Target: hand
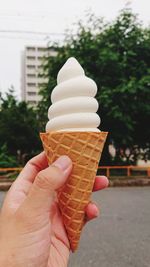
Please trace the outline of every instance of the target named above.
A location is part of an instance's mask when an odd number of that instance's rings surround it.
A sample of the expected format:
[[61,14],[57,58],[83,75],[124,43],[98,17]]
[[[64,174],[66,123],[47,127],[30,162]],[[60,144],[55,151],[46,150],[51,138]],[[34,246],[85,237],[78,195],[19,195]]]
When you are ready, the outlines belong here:
[[[64,184],[72,169],[72,161],[66,156],[62,156],[58,159],[50,166],[48,166],[44,151],[42,153],[30,160],[26,165],[8,192],[1,210],[0,221],[0,266],[10,267],[66,267],[68,263],[69,253],[69,242],[64,227],[57,203],[55,200],[55,192]],[[89,203],[86,209],[86,213],[87,221],[98,216],[99,211],[96,205],[92,203]],[[93,190],[94,191],[107,187],[108,181],[106,177],[102,176],[96,178]]]

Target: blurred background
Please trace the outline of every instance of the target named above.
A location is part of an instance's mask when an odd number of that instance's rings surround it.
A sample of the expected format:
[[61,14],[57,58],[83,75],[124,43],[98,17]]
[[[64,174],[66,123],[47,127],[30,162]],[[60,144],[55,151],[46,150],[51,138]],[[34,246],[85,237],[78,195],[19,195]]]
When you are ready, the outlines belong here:
[[[0,190],[7,190],[27,160],[41,151],[42,147],[39,135],[39,131],[45,131],[45,125],[48,119],[47,112],[51,102],[50,98],[51,92],[56,85],[58,71],[69,57],[76,57],[84,69],[87,76],[95,80],[98,87],[97,99],[99,103],[98,113],[101,118],[100,129],[109,132],[98,173],[109,176],[111,188],[95,196],[95,200],[102,205],[102,213],[101,218],[86,228],[81,241],[81,250],[71,258],[70,267],[100,266],[125,267],[132,266],[139,267],[150,266],[150,216],[149,212],[150,190],[145,186],[150,185],[150,55],[150,18],[149,14],[150,4],[147,0],[133,0],[129,1],[123,0],[84,0],[80,1],[58,0],[53,1],[43,0],[20,0],[4,1],[0,0],[0,133]],[[1,202],[5,193],[0,193]]]

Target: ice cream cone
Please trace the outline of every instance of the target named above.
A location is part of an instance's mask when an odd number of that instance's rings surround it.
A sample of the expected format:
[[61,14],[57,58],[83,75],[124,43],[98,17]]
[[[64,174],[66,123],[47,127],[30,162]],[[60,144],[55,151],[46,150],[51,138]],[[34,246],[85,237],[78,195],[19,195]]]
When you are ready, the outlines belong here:
[[85,221],[85,206],[89,203],[92,190],[98,165],[107,135],[107,132],[51,132],[47,133],[41,133],[40,135],[43,145],[45,151],[47,156],[48,162],[50,164],[56,160],[59,156],[64,155],[68,155],[71,159],[73,163],[73,169],[71,174],[66,183],[58,194],[58,199],[59,205],[63,220],[70,243],[71,249],[74,252],[77,248],[80,237],[81,231]]

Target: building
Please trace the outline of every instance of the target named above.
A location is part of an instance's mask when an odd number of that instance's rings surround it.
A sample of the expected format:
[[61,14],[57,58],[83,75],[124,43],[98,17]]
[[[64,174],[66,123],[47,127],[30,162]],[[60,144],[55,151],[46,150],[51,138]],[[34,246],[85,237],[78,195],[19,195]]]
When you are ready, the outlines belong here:
[[46,57],[50,55],[52,56],[56,56],[56,52],[52,49],[48,49],[47,47],[37,46],[27,46],[23,52],[22,55],[22,79],[21,84],[22,82],[21,91],[21,99],[22,101],[26,101],[31,106],[35,107],[41,99],[41,97],[38,93],[40,88],[43,84],[47,82],[47,79],[43,78],[40,74],[42,73],[42,64],[44,60],[44,57]]

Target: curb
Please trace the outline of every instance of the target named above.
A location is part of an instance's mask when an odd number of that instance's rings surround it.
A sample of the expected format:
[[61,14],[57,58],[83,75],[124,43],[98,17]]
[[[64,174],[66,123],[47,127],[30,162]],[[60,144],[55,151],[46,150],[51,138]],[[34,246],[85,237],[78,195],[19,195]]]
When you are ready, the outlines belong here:
[[119,187],[130,186],[128,187],[135,186],[150,186],[150,178],[137,178],[133,179],[129,179],[123,180],[118,179],[112,180],[114,179],[110,179],[110,187]]
[[[109,187],[121,187],[130,186],[128,187],[137,186],[150,186],[150,177],[135,177],[131,176],[130,178],[124,177],[109,177]],[[11,186],[13,182],[13,180],[10,181],[9,179],[4,179],[0,181],[0,191],[7,191]]]

